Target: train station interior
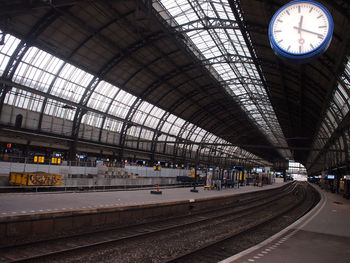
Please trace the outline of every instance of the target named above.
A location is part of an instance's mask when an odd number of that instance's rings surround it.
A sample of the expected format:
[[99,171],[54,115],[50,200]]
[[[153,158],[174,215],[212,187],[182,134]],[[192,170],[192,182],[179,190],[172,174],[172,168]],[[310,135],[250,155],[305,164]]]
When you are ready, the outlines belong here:
[[[0,232],[5,239],[0,238],[0,257],[9,239],[13,250],[21,238],[28,244],[35,238],[50,239],[49,234],[62,235],[87,233],[87,225],[100,229],[110,228],[114,224],[153,222],[154,218],[177,217],[185,213],[193,214],[202,209],[214,209],[208,198],[229,208],[238,197],[248,201],[252,192],[275,201],[282,190],[293,193],[296,202],[311,202],[314,213],[278,236],[280,242],[274,249],[265,244],[255,249],[264,249],[259,252],[228,251],[225,262],[277,262],[283,251],[273,255],[269,252],[287,244],[291,247],[303,238],[318,240],[321,247],[324,240],[332,240],[333,247],[324,248],[327,253],[342,248],[337,262],[345,262],[349,256],[350,234],[348,230],[350,219],[350,69],[350,3],[345,0],[214,0],[14,0],[0,2]],[[197,262],[192,260],[184,261],[175,251],[172,261],[163,258],[129,261],[125,262]],[[328,256],[312,257],[304,250],[298,262],[327,262]],[[325,228],[322,222],[331,222],[327,232],[317,232]],[[53,198],[42,198],[48,191]],[[237,195],[228,201],[227,194]],[[275,207],[288,205],[276,202]],[[101,257],[104,262],[114,262]],[[222,258],[207,262],[219,262]]]

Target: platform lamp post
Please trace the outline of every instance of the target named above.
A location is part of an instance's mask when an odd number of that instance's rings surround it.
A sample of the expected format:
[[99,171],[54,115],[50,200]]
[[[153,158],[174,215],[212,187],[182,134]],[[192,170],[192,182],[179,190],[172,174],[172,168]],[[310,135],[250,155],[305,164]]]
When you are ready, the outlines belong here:
[[198,189],[197,191],[196,186],[198,182],[198,176],[197,172],[198,168],[199,158],[200,151],[202,147],[202,144],[200,143],[196,152],[195,167],[195,176],[193,185],[193,189],[189,190],[192,192],[198,193]]

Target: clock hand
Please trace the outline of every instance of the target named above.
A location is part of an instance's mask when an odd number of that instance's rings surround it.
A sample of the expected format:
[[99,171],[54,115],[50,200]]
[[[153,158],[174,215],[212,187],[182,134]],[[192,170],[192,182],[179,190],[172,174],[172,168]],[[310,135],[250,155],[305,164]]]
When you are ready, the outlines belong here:
[[301,34],[302,23],[303,21],[303,16],[300,17],[299,26],[298,33]]
[[293,28],[298,30],[298,32],[301,31],[307,32],[313,34],[323,37],[323,35],[316,32],[311,31],[298,27],[293,27]]

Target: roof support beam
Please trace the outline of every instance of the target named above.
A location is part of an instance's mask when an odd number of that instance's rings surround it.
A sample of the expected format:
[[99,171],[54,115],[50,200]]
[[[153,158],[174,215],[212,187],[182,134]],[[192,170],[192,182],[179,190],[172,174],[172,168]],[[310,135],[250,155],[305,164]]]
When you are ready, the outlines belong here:
[[192,31],[196,31],[212,29],[239,29],[239,28],[238,24],[234,21],[227,19],[212,18],[210,17],[205,17],[200,19],[199,19],[188,22],[174,27],[177,32],[182,33],[187,33]]
[[[176,144],[181,145],[185,145],[192,144],[197,145],[201,144],[205,146],[226,146],[239,147],[243,149],[247,147],[247,148],[266,149],[272,149],[270,148],[279,149],[284,149],[303,150],[314,151],[318,152],[324,150],[320,148],[308,147],[293,147],[273,146],[264,145],[252,144],[242,144],[236,143],[238,144],[226,143],[215,143],[205,142],[203,143],[185,140],[186,139],[179,138],[178,140],[174,141],[158,141],[158,143]],[[340,149],[331,149],[328,151],[333,152],[344,152],[344,150]],[[141,142],[150,142],[150,140],[144,140],[140,139],[140,143]],[[133,139],[126,140],[130,142],[135,141],[139,141],[138,139],[133,140]]]
[[[45,97],[45,96],[55,101],[60,102],[63,104],[69,105],[76,108],[80,108],[88,112],[88,111],[93,112],[99,115],[108,117],[109,118],[120,121],[121,122],[125,122],[126,120],[124,119],[108,113],[107,112],[103,112],[92,108],[88,108],[88,107],[72,101],[65,99],[61,97],[46,93],[39,90],[33,89],[29,87],[1,78],[0,79],[0,84],[4,84],[20,90],[23,90],[40,96]],[[155,129],[145,126],[143,126],[140,124],[132,122],[129,122],[129,125],[134,126],[138,126],[151,131],[153,132],[157,131]]]
[[[2,75],[2,78],[6,79],[11,81],[16,70],[19,64],[28,50],[31,44],[31,42],[35,40],[49,25],[60,16],[51,10],[45,14],[33,27],[31,31],[25,37],[26,41],[22,40],[19,44],[9,60],[9,61]],[[0,116],[2,111],[5,98],[7,93],[11,90],[11,86],[1,85],[0,96]]]

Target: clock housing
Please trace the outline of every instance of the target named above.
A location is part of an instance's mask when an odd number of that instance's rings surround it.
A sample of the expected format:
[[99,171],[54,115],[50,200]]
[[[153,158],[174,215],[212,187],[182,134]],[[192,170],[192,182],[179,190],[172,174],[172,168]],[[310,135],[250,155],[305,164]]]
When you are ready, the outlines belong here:
[[271,46],[276,55],[281,58],[290,62],[299,64],[303,63],[307,63],[317,58],[326,51],[330,44],[332,37],[334,25],[332,17],[328,10],[324,6],[317,2],[309,0],[296,0],[298,1],[293,1],[281,7],[273,16],[270,23],[268,33]]

